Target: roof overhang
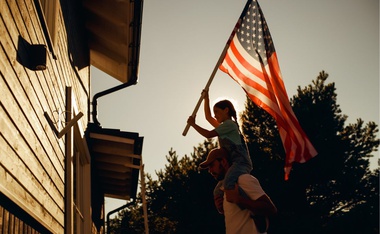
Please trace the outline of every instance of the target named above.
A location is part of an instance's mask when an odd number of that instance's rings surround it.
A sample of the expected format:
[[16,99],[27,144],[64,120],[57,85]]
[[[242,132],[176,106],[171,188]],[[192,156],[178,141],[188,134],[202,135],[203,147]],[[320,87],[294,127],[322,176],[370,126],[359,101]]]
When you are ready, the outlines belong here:
[[127,82],[131,79],[137,79],[138,75],[139,55],[140,50],[141,34],[143,0],[83,0],[86,16],[86,28],[88,32],[88,43],[90,51],[90,63],[94,66],[123,83]]
[[105,197],[128,200],[131,198],[136,198],[139,174],[142,160],[141,152],[142,154],[143,137],[140,137],[138,133],[125,132],[115,129],[104,129],[90,123],[86,134],[91,156],[93,174],[97,176],[93,182],[99,186],[103,192]]

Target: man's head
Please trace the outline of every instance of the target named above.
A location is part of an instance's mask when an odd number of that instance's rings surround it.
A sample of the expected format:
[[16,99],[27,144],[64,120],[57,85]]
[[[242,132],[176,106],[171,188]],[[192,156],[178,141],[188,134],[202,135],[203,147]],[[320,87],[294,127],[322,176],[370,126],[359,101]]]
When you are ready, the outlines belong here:
[[223,148],[218,148],[210,151],[205,161],[200,164],[200,169],[208,169],[208,171],[215,179],[219,181],[224,179],[224,177],[229,167],[228,158],[228,151]]

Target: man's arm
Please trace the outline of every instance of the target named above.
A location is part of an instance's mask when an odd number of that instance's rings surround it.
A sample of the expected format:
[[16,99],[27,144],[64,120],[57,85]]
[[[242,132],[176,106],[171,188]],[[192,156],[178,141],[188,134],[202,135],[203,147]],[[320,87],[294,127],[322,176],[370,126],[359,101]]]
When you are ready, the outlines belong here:
[[214,203],[216,208],[218,212],[218,213],[223,214],[224,214],[223,203],[224,199],[223,196],[214,196]]
[[234,189],[224,191],[226,196],[227,201],[230,202],[235,203],[248,209],[255,215],[269,216],[273,215],[277,213],[277,209],[269,197],[265,194],[264,194],[257,199],[253,200],[242,196],[239,194],[238,185],[236,184]]

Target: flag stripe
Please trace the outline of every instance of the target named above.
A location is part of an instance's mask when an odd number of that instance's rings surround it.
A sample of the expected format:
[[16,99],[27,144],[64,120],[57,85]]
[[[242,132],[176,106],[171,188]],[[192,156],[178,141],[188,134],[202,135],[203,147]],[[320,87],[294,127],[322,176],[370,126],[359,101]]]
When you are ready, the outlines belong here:
[[316,155],[316,151],[301,127],[290,105],[289,100],[281,74],[276,53],[274,47],[265,19],[258,3],[256,0],[249,0],[231,36],[234,36],[229,39],[229,46],[224,59],[220,65],[220,69],[231,76],[244,90],[253,102],[273,116],[277,124],[286,155],[285,164],[285,179],[287,179],[293,162],[305,162]]
[[[225,59],[221,65],[223,71],[227,73],[231,73],[231,77],[241,85],[249,95],[253,97],[257,97],[263,103],[258,106],[262,107],[267,106],[269,112],[273,115],[281,115],[277,105],[273,92],[271,93],[268,86],[263,73],[254,66],[260,67],[261,65],[256,60],[250,59],[246,56],[240,54],[240,52],[245,52],[239,43],[235,44],[234,40],[230,45],[231,50],[228,51]],[[240,47],[242,48],[237,49],[236,46]],[[248,58],[249,62],[244,58]]]

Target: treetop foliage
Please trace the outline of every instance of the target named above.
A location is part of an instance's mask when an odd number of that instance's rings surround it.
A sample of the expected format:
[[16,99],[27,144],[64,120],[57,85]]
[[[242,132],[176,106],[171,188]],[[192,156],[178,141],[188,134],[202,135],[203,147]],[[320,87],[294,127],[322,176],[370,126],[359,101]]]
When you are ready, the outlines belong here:
[[[332,233],[378,233],[379,207],[379,166],[374,170],[369,170],[369,160],[378,148],[379,144],[377,123],[371,121],[367,123],[360,119],[355,123],[346,124],[347,116],[343,114],[337,102],[335,83],[327,83],[328,74],[322,71],[313,83],[303,88],[298,87],[296,95],[290,99],[293,110],[306,134],[318,152],[317,156],[303,164],[294,164],[288,181],[284,181],[284,164],[285,154],[275,121],[269,114],[258,107],[247,98],[244,111],[241,115],[241,127],[247,143],[254,166],[253,175],[258,178],[263,188],[278,208],[278,215],[271,217],[269,233],[309,234]],[[168,162],[165,168],[157,172],[158,179],[154,180],[147,173],[146,196],[150,233],[212,233],[224,233],[224,217],[217,212],[214,206],[212,194],[216,181],[204,170],[199,170],[198,166],[206,157],[209,151],[217,146],[216,141],[207,140],[199,144],[189,156],[179,157],[172,148],[166,158]],[[140,193],[135,205],[119,213],[108,228],[111,233],[144,233],[144,225],[141,195]]]

